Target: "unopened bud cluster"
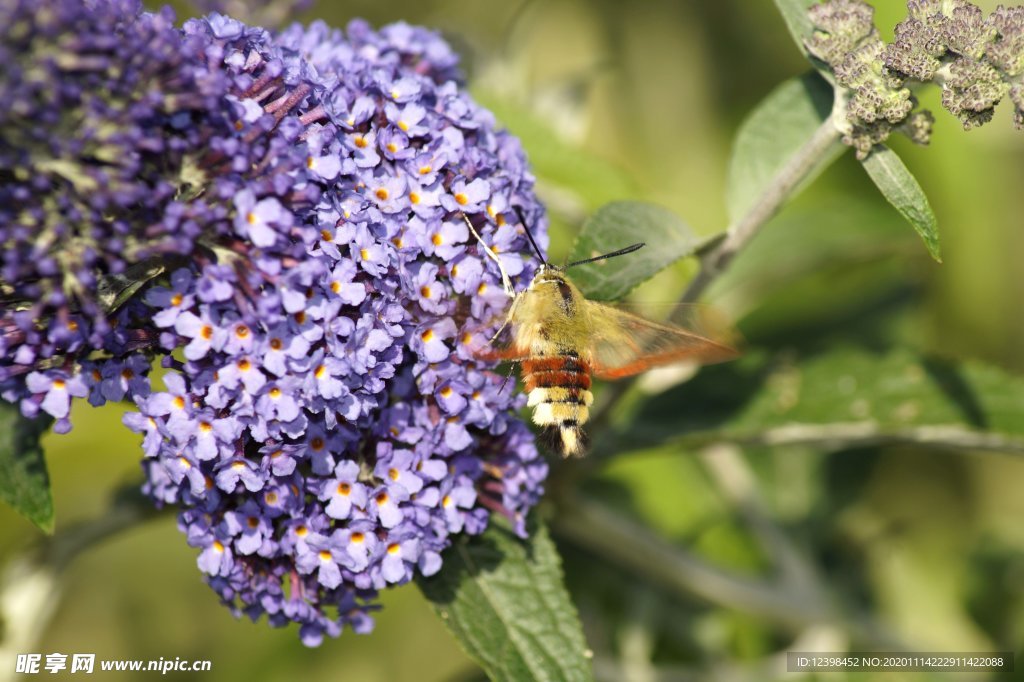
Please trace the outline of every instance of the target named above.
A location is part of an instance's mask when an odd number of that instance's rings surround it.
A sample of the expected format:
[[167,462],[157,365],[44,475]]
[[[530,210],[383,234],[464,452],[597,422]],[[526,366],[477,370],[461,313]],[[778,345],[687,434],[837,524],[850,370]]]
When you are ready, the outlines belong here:
[[845,120],[837,122],[843,130],[843,142],[855,148],[858,158],[864,159],[874,146],[886,140],[895,129],[904,132],[919,144],[927,144],[930,138],[932,118],[928,111],[914,111],[917,101],[905,84],[905,78],[887,67],[884,61],[886,47],[873,23],[873,8],[859,0],[832,0],[811,7],[809,14],[816,31],[804,42],[809,52],[829,65],[834,72],[837,85],[843,88],[838,95],[845,97]]
[[1008,95],[1015,107],[1015,126],[1024,129],[1024,7],[999,7],[987,18],[979,8],[965,0],[909,0],[907,18],[896,26],[894,42],[885,45],[872,21],[873,9],[861,0],[832,0],[810,7],[809,14],[816,31],[804,42],[810,53],[831,67],[845,100],[844,142],[856,148],[858,158],[865,158],[875,144],[883,142],[895,129],[906,134],[917,143],[928,144],[933,119],[928,111],[915,111],[916,101],[909,86],[913,82],[933,82],[942,88],[942,105],[961,120],[966,130],[990,121],[996,104]]

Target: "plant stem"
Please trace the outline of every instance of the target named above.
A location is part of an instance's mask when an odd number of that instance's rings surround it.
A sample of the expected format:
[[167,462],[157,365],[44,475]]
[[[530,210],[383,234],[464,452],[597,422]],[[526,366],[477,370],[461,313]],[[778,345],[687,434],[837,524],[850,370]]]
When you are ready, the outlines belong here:
[[605,434],[597,448],[586,460],[602,461],[607,457],[624,448],[636,450],[660,446],[672,446],[680,450],[693,451],[723,443],[743,447],[771,447],[802,446],[831,451],[887,445],[909,445],[936,450],[977,453],[991,452],[1014,456],[1024,455],[1024,438],[1014,437],[974,430],[967,427],[940,424],[897,427],[881,425],[871,420],[845,422],[815,423],[795,422],[747,431],[724,429],[692,430],[679,435],[661,437],[657,434]]
[[[0,660],[14,662],[17,654],[31,651],[54,614],[63,594],[63,575],[66,568],[80,553],[121,532],[159,515],[150,501],[143,497],[136,488],[127,493],[118,495],[111,507],[94,520],[71,526],[9,562],[0,578],[0,618],[5,625],[0,647]],[[0,680],[13,679],[13,662],[8,670],[0,670]]]
[[753,580],[730,573],[710,565],[682,548],[665,541],[649,529],[615,512],[598,502],[579,497],[574,499],[561,510],[553,522],[558,532],[575,543],[603,556],[614,557],[615,561],[676,591],[696,596],[715,604],[764,617],[797,630],[813,622],[825,622],[828,615],[814,604]]
[[858,616],[850,617],[840,612],[822,592],[797,585],[740,576],[711,565],[680,547],[666,541],[641,524],[636,523],[598,503],[579,497],[566,502],[554,519],[554,529],[565,539],[603,556],[607,556],[636,573],[679,593],[698,597],[717,605],[765,618],[795,633],[806,631],[810,627],[830,627],[846,633],[856,642],[882,650],[907,651],[907,645],[892,635],[880,624]]
[[[804,145],[791,156],[775,175],[745,215],[727,229],[723,237],[712,245],[701,257],[701,268],[681,297],[680,303],[689,303],[697,301],[714,281],[724,273],[738,253],[746,247],[759,231],[780,209],[799,187],[802,181],[817,168],[820,163],[829,158],[828,150],[841,136],[835,124],[836,116],[835,112],[821,123]],[[613,409],[633,384],[634,379],[627,379],[614,384],[604,392],[602,402],[596,410],[590,428],[596,433],[605,426]]]
[[698,454],[705,469],[717,485],[718,489],[743,520],[777,569],[780,583],[788,591],[802,593],[808,600],[820,602],[825,599],[826,587],[818,569],[810,559],[775,521],[760,494],[757,478],[747,462],[742,456],[740,448],[733,444],[719,443],[706,448]]
[[735,257],[756,235],[762,226],[770,220],[793,194],[805,177],[813,171],[832,145],[839,139],[840,134],[835,125],[833,116],[829,116],[815,131],[810,138],[785,164],[776,174],[749,211],[737,222],[728,229],[724,238],[702,257],[700,270],[682,296],[682,302],[693,302],[700,298],[709,285],[723,273]]

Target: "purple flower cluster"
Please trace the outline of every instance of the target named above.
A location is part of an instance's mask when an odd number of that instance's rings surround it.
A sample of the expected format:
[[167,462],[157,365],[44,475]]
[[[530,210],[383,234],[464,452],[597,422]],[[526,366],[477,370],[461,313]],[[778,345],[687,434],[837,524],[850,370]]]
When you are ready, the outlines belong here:
[[[0,375],[6,397],[65,418],[70,396],[88,396],[92,403],[130,398],[139,406],[124,421],[144,437],[146,492],[160,504],[180,504],[179,523],[210,585],[234,611],[278,625],[297,622],[308,645],[339,634],[344,625],[365,632],[375,591],[438,571],[452,533],[482,533],[492,511],[508,516],[520,531],[548,473],[526,426],[512,415],[522,403],[472,351],[507,305],[497,270],[470,236],[462,216],[471,220],[521,287],[534,272],[519,213],[543,244],[543,217],[520,146],[460,89],[456,56],[435,33],[399,23],[376,32],[354,21],[344,34],[320,24],[273,34],[212,14],[177,31],[178,50],[135,43],[134,68],[159,72],[164,59],[180,60],[222,90],[180,119],[172,110],[163,128],[122,143],[162,157],[179,127],[194,130],[176,142],[180,164],[172,181],[138,176],[155,187],[138,207],[109,206],[125,227],[89,226],[95,247],[80,266],[90,273],[118,275],[156,255],[165,270],[115,311],[110,331],[80,343],[114,356],[97,362],[63,345],[46,356],[38,339],[3,333],[3,351],[31,348],[20,360],[32,371]],[[82,296],[25,312],[4,301],[0,321],[24,316],[41,335],[61,326],[60,310],[84,311]],[[47,203],[40,203],[38,223],[27,229],[14,215],[0,215],[3,238],[47,247],[37,236],[55,221]],[[150,392],[144,352],[163,355],[165,391]],[[96,2],[93,6],[147,25],[158,20],[129,4]],[[46,272],[18,270],[14,262],[0,280],[15,283],[45,280]],[[153,87],[143,101],[161,112],[178,95]],[[81,23],[70,24],[84,45],[103,40]],[[100,303],[91,313],[96,328],[112,313]],[[61,358],[60,368],[38,369],[40,357]],[[78,76],[63,73],[57,88],[71,90]],[[81,288],[98,303],[96,280]],[[4,137],[0,156],[19,148]],[[54,198],[71,189],[51,187]],[[125,81],[139,82],[127,67]],[[50,279],[67,276],[59,266]]]

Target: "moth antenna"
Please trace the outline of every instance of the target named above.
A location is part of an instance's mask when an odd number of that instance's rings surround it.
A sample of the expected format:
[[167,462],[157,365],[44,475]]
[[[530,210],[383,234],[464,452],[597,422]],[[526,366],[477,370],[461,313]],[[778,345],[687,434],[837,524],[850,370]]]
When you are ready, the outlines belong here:
[[547,262],[544,256],[536,242],[519,206],[514,206],[514,209],[521,223],[531,245],[542,265],[547,265]]
[[634,252],[645,246],[645,243],[636,243],[616,251],[586,259],[572,262],[563,267],[568,268],[578,265],[585,264],[624,255]]
[[505,292],[509,297],[514,298],[516,294],[515,290],[507,273],[500,260],[490,247],[486,243],[479,234],[466,214],[460,211],[460,214],[472,233],[484,250],[487,255],[497,264],[502,280],[503,287]]

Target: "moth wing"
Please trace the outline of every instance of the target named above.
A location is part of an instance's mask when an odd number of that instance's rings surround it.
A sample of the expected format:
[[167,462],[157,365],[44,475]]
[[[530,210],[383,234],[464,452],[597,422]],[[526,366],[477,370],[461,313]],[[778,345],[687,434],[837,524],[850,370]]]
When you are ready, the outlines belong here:
[[518,362],[529,357],[529,348],[517,346],[513,325],[510,319],[512,301],[503,312],[490,316],[486,321],[463,325],[460,342],[466,347],[472,357],[483,362]]
[[678,362],[690,362],[705,364],[725,361],[736,357],[738,353],[732,345],[726,332],[712,324],[702,309],[689,307],[681,310],[685,326],[655,322],[621,309],[588,300],[589,313],[595,330],[591,350],[593,375],[603,379],[618,379],[636,374],[657,366]]
[[512,342],[506,343],[486,343],[473,350],[473,356],[480,361],[489,362],[520,362],[529,358],[529,354],[528,349],[518,347]]

